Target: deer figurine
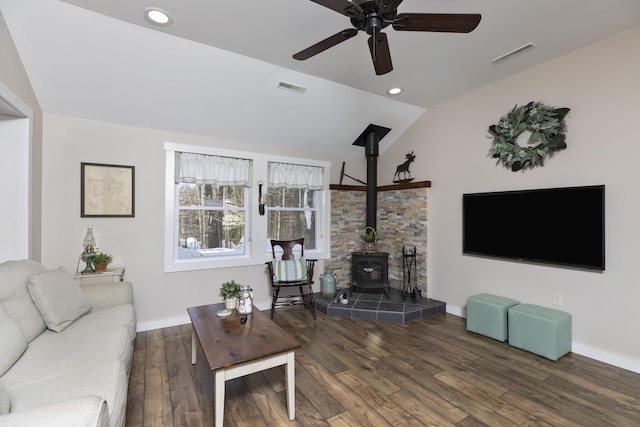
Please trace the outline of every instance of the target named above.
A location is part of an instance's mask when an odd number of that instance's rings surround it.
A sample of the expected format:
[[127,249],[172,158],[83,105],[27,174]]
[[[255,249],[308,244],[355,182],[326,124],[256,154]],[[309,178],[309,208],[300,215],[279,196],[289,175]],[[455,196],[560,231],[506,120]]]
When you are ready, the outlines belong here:
[[[393,182],[398,182],[406,180],[410,177],[409,165],[415,160],[415,156],[412,152],[405,154],[406,161],[397,167],[396,171],[394,175]],[[402,179],[400,174],[402,173]]]

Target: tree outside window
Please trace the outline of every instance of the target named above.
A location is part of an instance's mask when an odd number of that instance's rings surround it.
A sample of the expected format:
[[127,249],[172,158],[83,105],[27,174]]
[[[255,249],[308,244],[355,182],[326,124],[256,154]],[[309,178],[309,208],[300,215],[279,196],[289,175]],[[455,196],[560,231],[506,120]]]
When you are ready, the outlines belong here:
[[270,239],[283,240],[291,240],[303,237],[305,238],[305,249],[316,249],[316,224],[318,216],[318,212],[316,200],[320,192],[315,190],[278,188],[269,188],[267,192],[268,218],[268,236]]
[[220,186],[208,184],[179,183],[178,239],[179,253],[178,258],[201,256],[231,255],[244,254],[246,190],[245,186]]

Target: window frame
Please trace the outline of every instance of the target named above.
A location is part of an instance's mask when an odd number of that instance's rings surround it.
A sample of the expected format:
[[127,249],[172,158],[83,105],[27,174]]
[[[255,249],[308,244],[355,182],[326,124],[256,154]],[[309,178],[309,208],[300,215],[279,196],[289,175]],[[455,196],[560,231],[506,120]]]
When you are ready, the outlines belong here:
[[[282,156],[259,153],[231,150],[205,146],[200,146],[169,142],[165,142],[164,146],[166,162],[165,167],[165,210],[164,251],[164,272],[172,272],[259,265],[271,259],[270,246],[267,240],[268,227],[266,214],[262,217],[258,212],[258,185],[260,181],[268,183],[268,162],[278,162],[323,167],[323,189],[319,198],[318,212],[321,217],[316,225],[317,245],[315,249],[305,249],[305,255],[310,258],[325,259],[330,258],[330,196],[329,185],[331,162]],[[247,207],[245,246],[245,255],[227,255],[219,257],[200,257],[177,259],[177,217],[175,173],[175,152],[186,152],[247,159],[251,161],[252,168],[248,198],[246,199]],[[263,184],[263,195],[267,192],[266,184]]]

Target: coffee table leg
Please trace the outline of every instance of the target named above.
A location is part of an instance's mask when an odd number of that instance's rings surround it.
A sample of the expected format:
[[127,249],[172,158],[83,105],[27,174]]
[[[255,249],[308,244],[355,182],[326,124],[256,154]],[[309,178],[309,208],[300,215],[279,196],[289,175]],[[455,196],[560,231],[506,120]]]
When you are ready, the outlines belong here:
[[192,328],[192,341],[191,345],[192,349],[192,359],[191,363],[194,364],[196,364],[197,345],[197,339],[195,329]]
[[295,356],[293,351],[287,352],[287,362],[285,366],[286,383],[287,403],[289,419],[291,420],[295,420]]
[[225,372],[224,368],[214,372],[214,407],[215,427],[223,427],[224,415],[225,382]]

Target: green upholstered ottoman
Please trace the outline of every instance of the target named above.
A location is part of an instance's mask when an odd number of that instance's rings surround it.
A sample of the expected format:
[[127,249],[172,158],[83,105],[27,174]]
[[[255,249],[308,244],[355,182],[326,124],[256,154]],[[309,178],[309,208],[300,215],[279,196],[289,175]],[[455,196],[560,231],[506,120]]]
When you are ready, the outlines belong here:
[[554,361],[571,351],[572,341],[572,326],[571,315],[562,311],[530,304],[522,304],[508,309],[509,333],[508,337],[510,345],[539,355]]
[[512,299],[485,293],[472,296],[467,298],[467,330],[473,332],[484,335],[503,342],[507,340],[508,335],[507,313],[509,308],[520,304],[519,301]]

